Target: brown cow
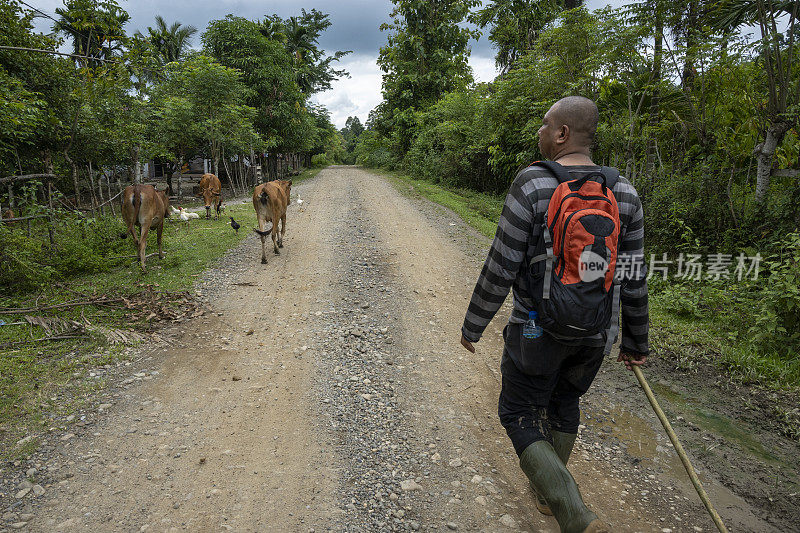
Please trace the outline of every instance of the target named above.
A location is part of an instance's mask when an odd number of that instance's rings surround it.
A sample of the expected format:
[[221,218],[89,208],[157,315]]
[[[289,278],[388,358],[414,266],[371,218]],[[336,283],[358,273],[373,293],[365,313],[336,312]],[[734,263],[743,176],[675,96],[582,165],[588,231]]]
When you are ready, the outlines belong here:
[[[164,219],[169,216],[169,200],[164,191],[158,191],[151,185],[137,185],[127,186],[123,192],[122,211],[123,220],[137,247],[137,258],[139,259],[142,271],[146,271],[145,263],[146,259],[146,243],[149,230],[155,228],[157,232],[157,241],[160,258],[164,258],[162,246],[162,236]],[[141,234],[139,238],[134,232],[134,225],[141,227]],[[123,238],[127,235],[123,234]]]
[[199,184],[200,191],[198,196],[203,198],[206,211],[206,219],[210,218],[210,208],[214,205],[216,214],[215,219],[219,219],[222,201],[222,196],[221,183],[216,175],[209,173],[203,175]]
[[[253,230],[260,235],[262,247],[262,264],[267,264],[266,245],[266,236],[271,233],[273,244],[274,254],[279,254],[279,248],[283,248],[283,236],[285,232],[286,216],[286,211],[290,196],[291,180],[279,180],[265,183],[255,187],[253,195],[253,204],[257,217],[259,228]],[[279,238],[277,234],[278,220],[281,220],[281,229]],[[268,231],[266,228],[267,222],[271,222],[272,226]]]

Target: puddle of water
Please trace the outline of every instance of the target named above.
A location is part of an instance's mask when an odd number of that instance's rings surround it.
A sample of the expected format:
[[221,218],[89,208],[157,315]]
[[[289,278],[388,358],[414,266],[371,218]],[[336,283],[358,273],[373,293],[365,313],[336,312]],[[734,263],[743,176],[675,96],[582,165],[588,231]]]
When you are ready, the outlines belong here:
[[[663,470],[657,477],[668,485],[676,485],[686,497],[694,499],[694,489],[683,466],[660,423],[643,418],[644,413],[631,411],[612,403],[605,406],[608,413],[601,410],[590,413],[592,419],[586,419],[584,423],[594,426],[599,432],[618,439],[630,455],[640,460],[643,465],[650,464]],[[733,426],[731,421],[719,415],[691,405],[690,401],[667,387],[657,385],[656,396],[665,398],[687,419],[706,430],[714,432],[727,439],[735,440],[757,455],[775,459],[756,441],[746,432]],[[701,482],[718,509],[731,523],[742,526],[744,530],[753,531],[774,532],[774,528],[756,516],[749,505],[741,498],[703,472],[698,472]]]
[[700,427],[721,437],[727,442],[733,441],[760,459],[777,464],[782,464],[779,458],[771,453],[758,441],[754,438],[749,426],[742,422],[736,422],[720,414],[696,405],[691,401],[669,387],[659,383],[651,385],[657,396],[664,397],[689,421]]
[[671,476],[676,476],[683,472],[683,466],[670,444],[665,434],[654,431],[650,423],[638,414],[613,403],[607,406],[608,414],[594,413],[591,418],[584,422],[599,427],[611,428],[611,432],[605,434],[616,438],[627,448],[627,453],[645,463],[649,463],[662,469]]

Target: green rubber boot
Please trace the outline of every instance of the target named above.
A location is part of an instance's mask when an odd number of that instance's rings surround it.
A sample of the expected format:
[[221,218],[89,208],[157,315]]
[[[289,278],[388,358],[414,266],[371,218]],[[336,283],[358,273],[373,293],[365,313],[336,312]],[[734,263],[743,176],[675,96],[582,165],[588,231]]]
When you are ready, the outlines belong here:
[[[537,494],[544,498],[560,526],[562,533],[582,533],[591,527],[595,528],[601,524],[597,516],[587,508],[582,499],[576,483],[564,464],[556,453],[552,445],[546,441],[537,441],[526,448],[520,457],[520,466],[528,477]],[[603,529],[591,529],[597,531],[603,531]]]
[[553,442],[553,447],[560,460],[566,466],[574,446],[578,434],[566,433],[559,431],[551,430],[551,434]]
[[532,491],[536,501],[536,505],[537,509],[541,514],[549,516],[553,516],[553,513],[545,499],[537,493],[536,489],[531,482],[530,487]]
[[[552,430],[551,433],[553,441],[553,447],[560,460],[566,466],[572,451],[577,434],[566,433],[558,431]],[[531,489],[536,499],[537,510],[542,514],[549,516],[554,515],[545,498],[538,494],[531,481]]]

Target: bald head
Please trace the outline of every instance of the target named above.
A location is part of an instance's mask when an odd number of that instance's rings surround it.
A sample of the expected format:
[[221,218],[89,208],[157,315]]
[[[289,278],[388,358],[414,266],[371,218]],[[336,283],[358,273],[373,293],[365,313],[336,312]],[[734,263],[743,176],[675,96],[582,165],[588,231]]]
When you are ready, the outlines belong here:
[[597,106],[591,99],[580,96],[569,96],[558,101],[551,107],[550,112],[553,122],[556,127],[563,125],[568,126],[571,133],[575,137],[574,142],[590,147],[593,142],[599,119],[599,112]]

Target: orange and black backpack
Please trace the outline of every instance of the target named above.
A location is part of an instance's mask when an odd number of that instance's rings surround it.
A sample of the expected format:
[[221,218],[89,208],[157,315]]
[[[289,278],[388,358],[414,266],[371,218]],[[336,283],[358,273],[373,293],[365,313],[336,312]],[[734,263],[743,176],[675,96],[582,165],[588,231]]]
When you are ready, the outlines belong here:
[[608,329],[607,353],[613,343],[617,332],[619,301],[619,282],[614,278],[622,232],[619,208],[612,190],[619,177],[619,172],[609,166],[578,179],[572,179],[567,170],[559,164],[551,161],[539,161],[532,165],[546,168],[558,178],[559,183],[550,200],[544,222],[533,230],[538,237],[535,253],[529,265],[529,285],[538,316],[538,322],[544,330],[560,336],[573,338],[590,337]]

